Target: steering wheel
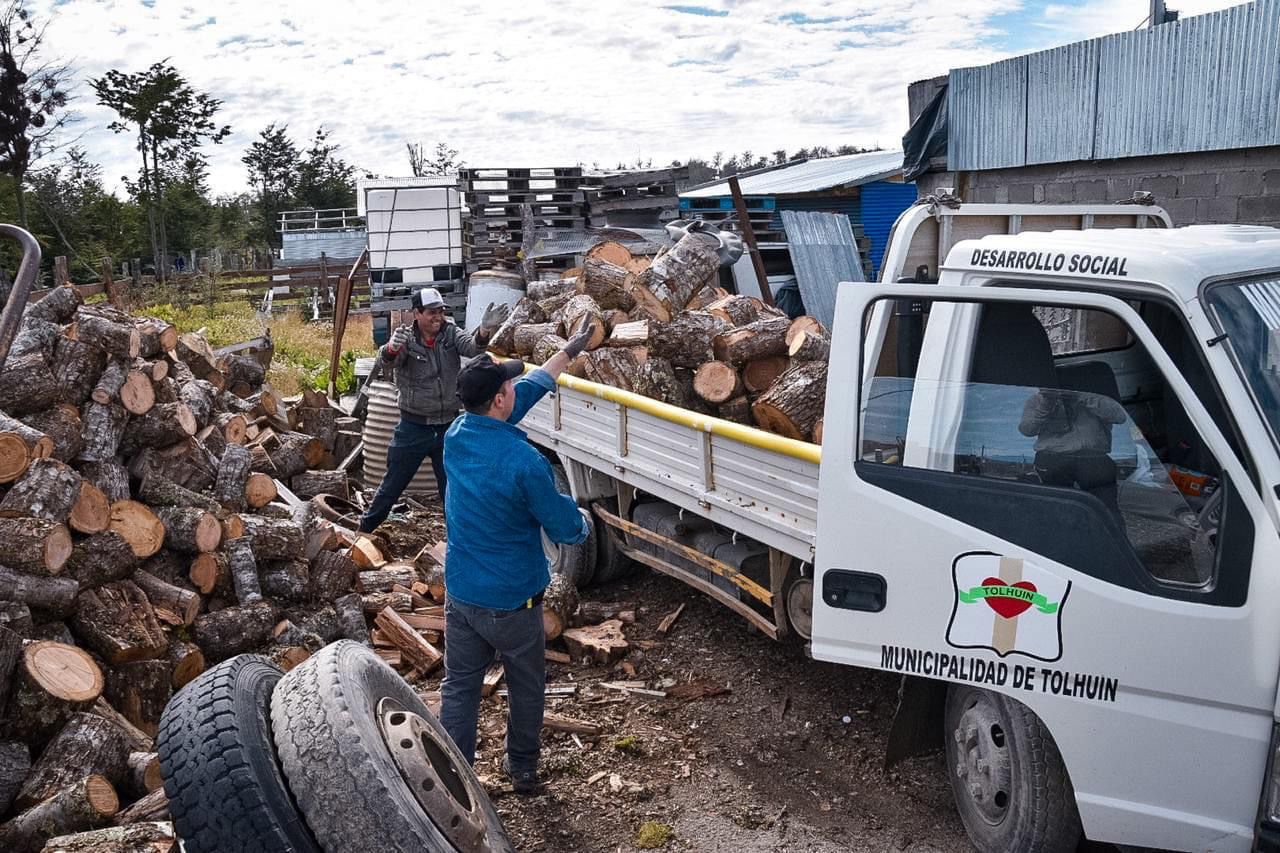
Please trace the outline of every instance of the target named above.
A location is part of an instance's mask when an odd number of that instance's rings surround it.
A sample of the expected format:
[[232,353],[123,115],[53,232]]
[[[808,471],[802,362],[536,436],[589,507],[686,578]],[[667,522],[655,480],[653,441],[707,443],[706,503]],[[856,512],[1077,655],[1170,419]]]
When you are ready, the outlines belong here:
[[1221,521],[1221,512],[1224,500],[1225,484],[1220,484],[1218,488],[1206,501],[1196,518],[1196,530],[1193,537],[1197,544],[1203,543],[1213,547]]

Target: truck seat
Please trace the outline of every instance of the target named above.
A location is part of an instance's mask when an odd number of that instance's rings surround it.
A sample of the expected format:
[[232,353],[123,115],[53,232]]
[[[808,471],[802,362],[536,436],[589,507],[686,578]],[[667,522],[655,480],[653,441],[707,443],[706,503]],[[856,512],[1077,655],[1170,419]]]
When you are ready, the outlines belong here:
[[976,338],[970,373],[970,382],[996,385],[1047,388],[1058,387],[1051,344],[1047,332],[1028,304],[993,303],[983,307]]

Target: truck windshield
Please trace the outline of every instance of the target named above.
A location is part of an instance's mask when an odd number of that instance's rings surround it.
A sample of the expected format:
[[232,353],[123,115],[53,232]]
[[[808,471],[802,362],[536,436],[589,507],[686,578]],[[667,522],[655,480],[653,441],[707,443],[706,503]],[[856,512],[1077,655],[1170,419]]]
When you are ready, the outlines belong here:
[[1273,441],[1280,438],[1280,276],[1263,280],[1220,284],[1209,288],[1206,297],[1208,307],[1226,335],[1226,343],[1237,367],[1272,435]]

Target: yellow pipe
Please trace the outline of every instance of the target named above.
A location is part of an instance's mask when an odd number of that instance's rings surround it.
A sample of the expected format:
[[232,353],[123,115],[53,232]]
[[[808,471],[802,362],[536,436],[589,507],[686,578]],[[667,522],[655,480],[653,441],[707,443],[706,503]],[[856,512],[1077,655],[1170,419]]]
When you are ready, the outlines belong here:
[[[768,451],[815,464],[821,464],[821,449],[819,445],[788,438],[721,419],[703,415],[637,394],[565,374],[558,376],[558,384],[576,391],[625,406],[673,423],[724,437]],[[526,365],[526,372],[537,365]]]

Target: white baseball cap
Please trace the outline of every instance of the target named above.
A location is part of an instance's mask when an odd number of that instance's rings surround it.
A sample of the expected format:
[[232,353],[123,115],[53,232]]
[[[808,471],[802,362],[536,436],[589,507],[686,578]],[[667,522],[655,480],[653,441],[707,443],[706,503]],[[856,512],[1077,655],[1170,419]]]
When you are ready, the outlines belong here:
[[436,288],[427,287],[416,290],[413,294],[412,299],[412,307],[416,310],[422,310],[441,307],[444,307],[444,301],[440,292]]

